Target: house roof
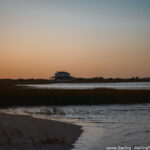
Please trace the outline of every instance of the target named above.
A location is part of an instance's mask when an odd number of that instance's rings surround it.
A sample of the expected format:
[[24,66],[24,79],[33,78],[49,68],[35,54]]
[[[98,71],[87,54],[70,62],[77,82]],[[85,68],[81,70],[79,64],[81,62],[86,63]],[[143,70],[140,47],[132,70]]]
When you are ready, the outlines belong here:
[[70,73],[63,71],[59,71],[55,73],[59,73],[70,74]]

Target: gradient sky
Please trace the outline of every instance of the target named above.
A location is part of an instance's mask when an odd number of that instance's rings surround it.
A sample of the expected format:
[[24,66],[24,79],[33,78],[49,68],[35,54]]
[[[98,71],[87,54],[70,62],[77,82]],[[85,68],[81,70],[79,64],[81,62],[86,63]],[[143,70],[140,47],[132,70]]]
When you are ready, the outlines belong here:
[[135,76],[146,77],[150,76],[150,0],[0,0],[0,78],[48,78],[53,75],[56,71],[69,71],[73,76],[82,77],[94,77],[98,76],[109,77],[131,77]]

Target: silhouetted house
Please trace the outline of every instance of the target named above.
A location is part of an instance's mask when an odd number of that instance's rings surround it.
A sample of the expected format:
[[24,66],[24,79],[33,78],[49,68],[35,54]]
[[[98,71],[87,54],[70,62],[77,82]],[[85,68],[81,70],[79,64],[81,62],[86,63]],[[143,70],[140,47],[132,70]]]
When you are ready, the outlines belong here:
[[75,78],[71,76],[71,74],[67,72],[62,71],[60,72],[56,72],[54,77],[51,78],[53,78],[57,81],[71,81],[75,79]]

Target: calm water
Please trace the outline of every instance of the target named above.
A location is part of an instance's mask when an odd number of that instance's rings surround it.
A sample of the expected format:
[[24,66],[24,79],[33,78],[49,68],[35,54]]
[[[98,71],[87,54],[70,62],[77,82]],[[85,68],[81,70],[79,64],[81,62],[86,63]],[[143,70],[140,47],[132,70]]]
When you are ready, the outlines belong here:
[[56,89],[90,89],[103,88],[120,89],[150,89],[150,82],[127,82],[125,83],[64,83],[48,84],[41,84],[31,85],[27,85],[27,86],[35,88],[39,88]]
[[107,146],[134,146],[132,145],[141,146],[146,146],[150,145],[150,104],[139,104],[137,105],[117,105],[85,106],[70,106],[56,107],[56,109],[51,107],[39,107],[17,108],[1,109],[0,111],[9,113],[22,114],[27,114],[36,117],[40,118],[53,119],[61,121],[69,122],[75,124],[81,125],[84,132],[82,134],[78,140],[75,144],[75,148],[72,150],[105,150]]

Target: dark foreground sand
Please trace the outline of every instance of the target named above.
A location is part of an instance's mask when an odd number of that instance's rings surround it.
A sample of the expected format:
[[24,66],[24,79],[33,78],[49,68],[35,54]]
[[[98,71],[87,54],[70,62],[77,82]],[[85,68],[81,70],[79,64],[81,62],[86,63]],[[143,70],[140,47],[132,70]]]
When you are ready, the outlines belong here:
[[0,114],[0,150],[68,150],[72,148],[72,144],[75,142],[82,132],[81,127],[74,125],[59,122],[55,121],[40,119],[38,119],[27,116],[10,115],[6,114]]

